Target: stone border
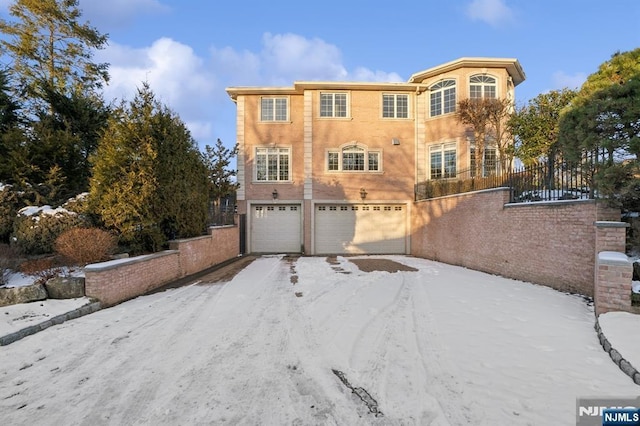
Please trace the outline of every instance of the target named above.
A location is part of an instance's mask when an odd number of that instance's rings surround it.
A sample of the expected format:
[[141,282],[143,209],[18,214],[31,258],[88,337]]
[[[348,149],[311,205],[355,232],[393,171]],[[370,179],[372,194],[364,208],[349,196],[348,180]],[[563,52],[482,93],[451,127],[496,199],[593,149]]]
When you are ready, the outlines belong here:
[[614,349],[603,333],[600,326],[597,318],[596,317],[595,328],[599,340],[603,348],[609,355],[616,365],[627,375],[632,379],[635,384],[640,385],[640,373],[625,359],[622,356],[616,349]]
[[7,335],[0,337],[0,346],[5,346],[31,335],[55,325],[61,324],[68,320],[74,319],[97,311],[101,309],[101,305],[100,302],[94,302],[82,306],[72,311],[58,315],[48,320],[38,324],[33,325]]

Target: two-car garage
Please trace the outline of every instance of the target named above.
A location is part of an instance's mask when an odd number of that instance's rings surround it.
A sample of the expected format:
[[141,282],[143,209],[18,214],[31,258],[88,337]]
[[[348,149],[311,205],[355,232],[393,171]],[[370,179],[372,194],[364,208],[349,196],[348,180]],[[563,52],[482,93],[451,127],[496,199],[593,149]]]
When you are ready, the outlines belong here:
[[[311,219],[313,225],[309,233],[312,237],[313,252],[307,254],[407,254],[407,204],[314,204]],[[303,249],[303,213],[301,204],[276,204],[272,205],[251,205],[250,242],[251,251],[255,253],[300,253]]]

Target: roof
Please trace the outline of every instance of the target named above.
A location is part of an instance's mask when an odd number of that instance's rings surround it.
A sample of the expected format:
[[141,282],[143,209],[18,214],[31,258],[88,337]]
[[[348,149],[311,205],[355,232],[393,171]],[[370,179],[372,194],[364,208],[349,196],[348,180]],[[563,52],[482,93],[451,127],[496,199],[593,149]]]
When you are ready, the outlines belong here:
[[317,90],[321,89],[338,90],[366,90],[407,91],[420,90],[422,80],[461,68],[505,68],[513,80],[514,87],[525,80],[525,74],[517,59],[507,58],[469,58],[465,57],[413,74],[407,82],[398,83],[388,82],[343,82],[337,81],[300,81],[294,82],[293,86],[287,87],[247,86],[227,87],[226,91],[232,100],[236,102],[238,95],[288,95],[301,94],[306,90]]
[[527,78],[518,60],[513,58],[497,58],[475,57],[463,57],[450,62],[445,63],[429,69],[415,73],[408,80],[409,83],[419,83],[425,79],[432,77],[461,68],[505,68],[511,77],[515,87]]

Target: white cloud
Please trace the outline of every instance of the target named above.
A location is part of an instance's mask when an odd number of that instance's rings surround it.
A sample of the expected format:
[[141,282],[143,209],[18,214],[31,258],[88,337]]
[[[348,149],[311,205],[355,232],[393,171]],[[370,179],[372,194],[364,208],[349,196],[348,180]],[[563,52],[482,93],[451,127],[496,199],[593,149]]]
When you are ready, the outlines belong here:
[[584,73],[578,73],[571,75],[566,73],[562,71],[558,71],[553,74],[553,84],[556,89],[568,88],[571,89],[579,89],[586,80],[588,76]]
[[500,24],[513,22],[514,16],[514,12],[505,4],[505,0],[473,0],[467,7],[466,11],[469,18],[475,21],[481,21],[487,23],[492,26],[499,26]]
[[240,51],[231,47],[211,48],[207,57],[200,56],[189,46],[168,38],[157,39],[149,48],[135,48],[114,44],[96,53],[96,61],[110,63],[111,82],[105,90],[105,96],[108,101],[114,98],[131,100],[143,82],[147,82],[160,101],[180,115],[202,147],[220,138],[225,142],[233,143],[235,139],[235,108],[224,89],[229,86],[291,86],[294,81],[306,80],[341,81],[404,81],[398,74],[360,67],[350,71],[344,66],[339,48],[320,39],[310,39],[294,34],[267,34],[262,39],[262,47],[259,52]]

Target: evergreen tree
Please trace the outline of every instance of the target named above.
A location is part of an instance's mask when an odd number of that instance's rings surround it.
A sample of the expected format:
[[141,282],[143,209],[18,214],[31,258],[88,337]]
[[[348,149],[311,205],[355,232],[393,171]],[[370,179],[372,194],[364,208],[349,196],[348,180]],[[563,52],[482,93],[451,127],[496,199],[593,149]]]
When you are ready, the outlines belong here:
[[16,0],[9,8],[9,13],[13,17],[11,21],[0,19],[0,30],[5,36],[0,42],[0,47],[13,60],[10,69],[18,84],[18,93],[34,105],[33,112],[47,100],[46,91],[49,90],[64,94],[93,92],[108,81],[108,64],[100,64],[92,62],[93,50],[104,48],[108,37],[86,23],[80,23],[81,12],[78,6],[78,0]]
[[548,162],[553,163],[557,147],[560,117],[562,111],[569,106],[576,95],[575,91],[568,89],[562,89],[541,94],[529,101],[527,105],[517,109],[508,121],[508,125],[517,142],[515,150],[516,156],[526,165],[532,165],[542,161],[551,160]]
[[[212,204],[212,208],[214,215],[222,216],[222,200],[233,195],[237,187],[237,182],[235,182],[236,171],[229,168],[231,161],[237,154],[237,145],[232,149],[225,147],[220,139],[217,139],[216,143],[213,147],[208,145],[205,146],[204,160],[207,168],[208,176],[209,196]],[[217,222],[223,222],[220,218]]]
[[100,216],[105,226],[118,232],[121,242],[129,246],[133,252],[155,251],[163,247],[168,239],[200,235],[206,226],[207,192],[206,169],[193,139],[183,122],[165,106],[158,102],[148,85],[144,84],[135,97],[129,104],[123,102],[115,111],[93,157],[93,173],[90,183],[90,209]]

